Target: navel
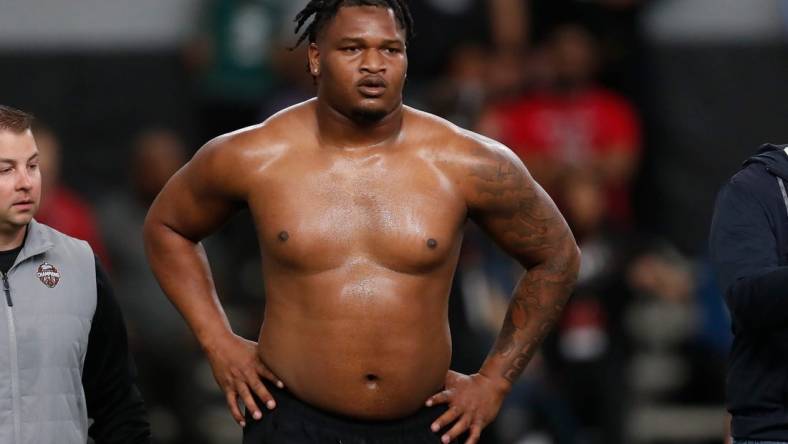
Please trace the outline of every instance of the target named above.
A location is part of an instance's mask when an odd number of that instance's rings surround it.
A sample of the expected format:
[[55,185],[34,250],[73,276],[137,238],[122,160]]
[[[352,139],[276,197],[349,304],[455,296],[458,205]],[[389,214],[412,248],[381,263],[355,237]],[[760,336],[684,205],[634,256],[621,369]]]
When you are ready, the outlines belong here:
[[366,383],[368,388],[371,389],[376,389],[378,386],[379,378],[377,375],[371,374],[367,374],[365,377]]
[[281,231],[278,235],[278,239],[282,242],[286,242],[289,238],[289,235],[287,231]]

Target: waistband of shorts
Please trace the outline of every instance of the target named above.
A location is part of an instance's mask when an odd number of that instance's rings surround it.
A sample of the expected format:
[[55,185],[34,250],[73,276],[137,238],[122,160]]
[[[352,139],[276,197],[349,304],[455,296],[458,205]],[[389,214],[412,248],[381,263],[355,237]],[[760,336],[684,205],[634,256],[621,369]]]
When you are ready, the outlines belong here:
[[391,433],[399,434],[410,431],[429,431],[431,424],[447,410],[447,406],[443,405],[428,407],[424,406],[415,413],[401,419],[389,420],[368,420],[353,418],[331,412],[325,411],[302,401],[286,389],[281,389],[269,383],[265,385],[277,403],[276,410],[280,411],[280,418],[292,416],[301,421],[339,431],[386,434]]

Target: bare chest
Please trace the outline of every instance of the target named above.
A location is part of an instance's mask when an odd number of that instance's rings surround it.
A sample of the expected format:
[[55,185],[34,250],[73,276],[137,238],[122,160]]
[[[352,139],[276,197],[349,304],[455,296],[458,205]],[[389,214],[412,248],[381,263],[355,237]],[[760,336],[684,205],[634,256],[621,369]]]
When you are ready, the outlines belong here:
[[438,171],[421,162],[409,162],[397,165],[380,161],[365,163],[319,163],[312,167],[284,168],[261,184],[260,197],[249,202],[255,219],[263,255],[283,266],[309,272],[317,272],[337,268],[357,259],[369,260],[391,269],[409,273],[426,272],[443,264],[456,253],[461,239],[461,231],[465,218],[465,205],[456,193],[454,185]]

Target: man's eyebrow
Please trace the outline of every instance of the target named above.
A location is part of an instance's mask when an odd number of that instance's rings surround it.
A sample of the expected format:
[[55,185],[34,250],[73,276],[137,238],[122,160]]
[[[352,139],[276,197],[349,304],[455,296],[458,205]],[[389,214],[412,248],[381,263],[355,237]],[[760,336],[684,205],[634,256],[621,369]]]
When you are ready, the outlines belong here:
[[365,39],[358,37],[344,37],[339,40],[340,45],[341,44],[348,43],[359,43],[357,44],[365,43]]
[[[0,163],[4,163],[13,165],[19,162],[15,159],[6,158],[0,158]],[[28,162],[38,158],[40,153],[36,153],[32,155],[25,161]]]
[[[339,44],[346,44],[350,43],[359,44],[366,44],[367,40],[363,38],[359,37],[344,37],[339,40]],[[395,45],[400,45],[404,46],[404,42],[398,39],[387,39],[382,41],[383,46]]]

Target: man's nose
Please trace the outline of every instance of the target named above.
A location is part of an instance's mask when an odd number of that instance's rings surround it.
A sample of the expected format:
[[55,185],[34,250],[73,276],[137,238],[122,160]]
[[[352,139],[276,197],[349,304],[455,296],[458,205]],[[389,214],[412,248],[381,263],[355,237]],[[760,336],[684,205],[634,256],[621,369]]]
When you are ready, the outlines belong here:
[[385,60],[379,50],[374,48],[371,48],[364,51],[361,66],[361,70],[371,73],[377,73],[385,71]]
[[20,169],[17,175],[17,189],[24,190],[28,190],[32,188],[33,180],[29,172],[25,169]]

